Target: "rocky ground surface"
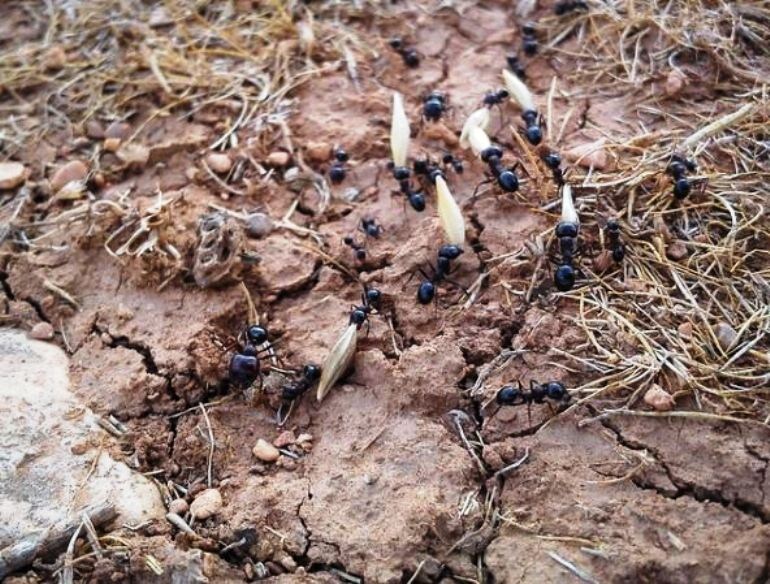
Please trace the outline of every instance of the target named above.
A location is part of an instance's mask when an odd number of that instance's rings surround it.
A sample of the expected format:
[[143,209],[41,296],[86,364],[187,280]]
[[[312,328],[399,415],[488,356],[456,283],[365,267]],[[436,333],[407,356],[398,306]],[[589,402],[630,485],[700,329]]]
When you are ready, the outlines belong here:
[[[486,168],[457,146],[459,129],[487,90],[498,88],[506,53],[521,44],[520,23],[540,19],[555,30],[579,15],[554,18],[551,2],[539,3],[525,19],[503,1],[440,8],[433,2],[396,3],[351,13],[317,9],[315,50],[301,43],[314,3],[287,11],[289,39],[274,47],[276,63],[305,60],[318,70],[287,91],[280,112],[236,125],[256,102],[212,86],[184,88],[183,77],[194,75],[143,37],[176,39],[180,55],[202,21],[211,23],[210,59],[236,55],[244,93],[266,82],[250,69],[243,30],[223,21],[257,9],[248,2],[233,2],[229,16],[208,8],[151,9],[139,3],[101,33],[89,29],[82,48],[55,28],[85,17],[85,3],[41,4],[37,17],[19,1],[1,8],[0,46],[39,73],[21,89],[6,68],[0,81],[0,103],[20,131],[2,156],[21,164],[2,168],[0,267],[0,386],[4,427],[0,432],[0,547],[70,517],[84,504],[108,497],[119,507],[119,519],[104,527],[98,555],[84,538],[74,548],[74,580],[90,582],[494,582],[766,582],[770,573],[769,431],[764,421],[620,416],[595,419],[605,404],[593,401],[568,411],[544,403],[498,411],[486,405],[503,383],[557,380],[574,389],[598,377],[598,372],[564,356],[587,343],[575,301],[554,295],[547,258],[519,254],[484,279],[472,306],[452,287],[441,288],[436,306],[416,304],[414,270],[434,257],[441,238],[432,200],[422,215],[407,208],[387,168],[392,90],[403,92],[414,133],[413,155],[453,152],[466,162],[463,175],[447,174],[466,215],[468,246],[452,278],[470,288],[497,258],[530,247],[553,229],[557,191],[536,151],[521,139],[515,107],[494,108],[492,134],[522,166],[523,187],[514,197],[491,189],[470,197]],[[672,103],[719,93],[662,71],[612,95],[567,81],[588,41],[572,33],[525,62],[528,83],[552,122],[547,142],[577,164],[575,175],[618,166],[618,151],[600,147],[679,126],[677,118],[646,117],[643,91],[666,88]],[[384,306],[360,341],[354,371],[319,405],[311,392],[295,404],[285,426],[275,421],[285,374],[265,374],[264,392],[240,389],[227,381],[227,365],[250,315],[242,281],[286,368],[323,362],[366,284],[383,290]],[[130,104],[90,110],[81,77],[102,53],[133,62]],[[214,267],[196,265],[200,220],[217,209],[232,211],[219,230]],[[57,580],[65,563],[64,548],[5,580],[14,584]],[[362,218],[376,218],[384,233],[367,241],[367,259],[360,265],[341,239],[356,232]],[[452,108],[438,125],[419,121],[421,98],[435,88],[447,93]],[[350,152],[347,177],[339,186],[323,182],[336,144]],[[423,55],[419,68],[408,69],[386,41],[398,33]],[[642,351],[633,336],[600,339],[632,355]],[[598,238],[586,231],[585,248],[599,250]],[[115,81],[108,74],[100,90],[111,95]],[[664,174],[649,179],[668,193]],[[752,350],[768,351],[762,337]]]

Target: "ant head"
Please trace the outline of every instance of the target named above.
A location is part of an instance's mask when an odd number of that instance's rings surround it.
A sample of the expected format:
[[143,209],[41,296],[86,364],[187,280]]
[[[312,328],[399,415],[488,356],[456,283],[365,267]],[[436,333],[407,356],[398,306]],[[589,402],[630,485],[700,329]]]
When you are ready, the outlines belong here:
[[554,152],[550,152],[543,156],[543,160],[547,167],[553,170],[557,169],[561,164],[561,157],[558,153]]
[[382,294],[380,290],[375,288],[368,288],[365,293],[365,303],[376,308],[378,307],[380,303],[382,298]]
[[403,40],[399,37],[394,37],[389,40],[389,44],[393,49],[398,50],[402,48],[403,46]]
[[303,376],[306,380],[311,381],[315,381],[319,379],[321,374],[321,368],[314,364],[306,364],[303,369]]
[[464,170],[464,167],[462,161],[458,160],[453,160],[452,164],[454,171],[458,174],[462,174]]
[[357,248],[355,251],[355,256],[358,261],[364,261],[366,258],[366,251],[362,248]]
[[576,223],[561,221],[557,225],[555,231],[556,236],[560,238],[565,237],[573,238],[577,237],[578,233],[578,226]]
[[575,269],[569,264],[559,265],[554,274],[554,283],[557,289],[563,292],[571,290],[573,288],[575,281]]
[[523,25],[521,30],[524,35],[530,36],[536,34],[536,24],[533,22],[528,22]]
[[433,100],[441,102],[442,105],[446,102],[446,97],[444,93],[438,90],[434,90],[427,96],[426,101]]
[[522,402],[523,398],[523,395],[521,390],[512,386],[504,386],[497,392],[496,399],[497,404],[502,405],[515,405]]
[[437,168],[433,168],[430,172],[429,175],[429,179],[434,185],[438,177],[440,176],[445,179],[444,174],[441,170]]
[[337,148],[334,153],[335,159],[340,162],[347,162],[349,158],[348,153],[342,148]]
[[500,147],[492,145],[486,148],[480,153],[480,157],[483,162],[489,162],[492,158],[496,158],[500,159],[503,155],[503,151]]
[[498,176],[497,181],[499,186],[506,192],[514,192],[518,190],[519,184],[518,178],[514,171],[510,169],[502,171]]
[[414,192],[409,194],[409,202],[412,207],[415,211],[421,212],[425,210],[426,203],[425,198],[423,194],[418,192]]
[[542,140],[542,131],[539,125],[531,125],[526,128],[525,134],[529,142],[534,145],[538,145]]
[[358,307],[360,308],[356,308],[351,312],[349,320],[350,324],[355,324],[358,328],[367,320],[368,316],[367,312],[362,308]]
[[504,99],[508,98],[510,94],[509,93],[506,89],[499,89],[496,93],[498,100],[502,101]]
[[685,199],[691,191],[691,186],[690,181],[686,178],[681,178],[676,181],[673,191],[675,197],[680,200]]
[[439,119],[444,110],[443,102],[436,98],[432,98],[424,102],[423,109],[423,114],[426,119],[435,121]]
[[333,184],[337,184],[341,182],[345,179],[346,175],[346,171],[344,167],[339,163],[334,163],[329,170],[329,178]]
[[620,225],[617,219],[615,218],[609,218],[606,224],[606,228],[608,231],[617,232],[620,230]]
[[415,68],[419,66],[420,62],[419,55],[415,49],[411,48],[403,51],[402,55],[404,62],[407,66],[411,68]]
[[425,305],[430,303],[433,299],[435,295],[435,287],[433,283],[429,281],[423,281],[420,285],[417,292],[417,299],[419,303]]
[[458,258],[463,252],[463,249],[459,246],[455,244],[444,244],[439,248],[438,255],[439,258],[445,258],[449,260],[453,260]]
[[393,168],[393,175],[396,180],[400,181],[408,179],[411,174],[409,168],[401,166]]
[[351,236],[347,236],[343,238],[343,243],[348,246],[352,246],[351,247],[354,245],[354,241],[352,237]]
[[253,345],[260,345],[268,341],[268,335],[267,331],[264,327],[257,325],[252,325],[247,328],[246,335],[249,342]]
[[454,162],[455,161],[455,157],[450,153],[445,153],[442,158],[442,162],[445,164],[450,164]]
[[556,401],[560,401],[566,398],[569,398],[569,394],[567,393],[566,389],[562,383],[558,382],[550,382],[545,385],[545,393],[548,398]]

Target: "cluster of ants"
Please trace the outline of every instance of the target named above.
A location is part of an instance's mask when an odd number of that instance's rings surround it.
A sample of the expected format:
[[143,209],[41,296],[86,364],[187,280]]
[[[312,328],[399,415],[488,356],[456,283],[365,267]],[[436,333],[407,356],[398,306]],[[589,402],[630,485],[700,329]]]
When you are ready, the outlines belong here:
[[[345,332],[331,351],[323,368],[312,363],[293,373],[293,379],[283,385],[280,391],[284,403],[293,402],[317,383],[319,401],[339,378],[351,362],[358,333],[365,323],[368,329],[370,314],[380,309],[381,295],[379,290],[365,287],[360,304],[352,307]],[[564,196],[562,218],[555,227],[557,246],[554,262],[553,283],[557,290],[565,293],[575,286],[577,268],[579,221],[572,202],[571,189],[566,182],[561,156],[557,152],[549,151],[541,154],[541,159]],[[462,175],[464,169],[463,162],[451,153],[444,153],[439,164],[427,159],[417,159],[409,168],[405,152],[389,162],[389,168],[404,198],[415,211],[422,212],[426,207],[425,191],[436,187],[439,176],[443,180],[448,169]],[[470,115],[488,120],[489,112],[512,96],[520,104],[526,141],[537,147],[542,140],[542,121],[526,88],[520,80],[526,79],[526,70],[518,54],[509,54],[505,59],[512,74],[502,71],[508,88],[487,92],[482,99],[482,108]],[[274,353],[274,344],[269,341],[266,328],[251,324],[242,335],[241,348],[230,360],[229,379],[238,385],[249,386],[262,379],[261,359]],[[446,283],[467,293],[464,287],[450,278],[454,262],[463,254],[462,246],[446,242],[438,248],[435,263],[416,269],[423,278],[416,291],[416,301],[424,306],[436,300],[437,285]],[[507,385],[498,390],[494,399],[498,406],[514,406],[546,403],[565,404],[570,401],[570,394],[562,383],[555,381],[538,384],[533,381],[527,390],[520,385]],[[503,149],[487,140],[475,151],[488,169],[486,183],[493,182],[504,192],[511,193],[519,189],[518,163],[505,166]],[[697,170],[694,162],[680,155],[672,155],[666,170],[673,180],[673,196],[679,200],[686,198],[693,188],[688,174]],[[447,94],[432,90],[422,101],[422,117],[427,123],[439,121],[449,109]],[[619,221],[611,217],[604,226],[606,245],[614,262],[621,263],[626,254]],[[388,42],[410,69],[420,66],[420,53],[399,37]],[[328,178],[336,185],[345,179],[348,154],[344,149],[336,147]],[[522,52],[530,58],[538,51],[537,28],[532,22],[522,26]],[[559,0],[553,9],[557,15],[589,8],[584,0]],[[366,243],[348,235],[342,242],[352,250],[356,261],[363,262],[367,258]],[[374,218],[363,218],[358,228],[366,238],[379,238],[383,230]],[[563,209],[571,207],[571,215]],[[475,198],[480,184],[473,192]]]

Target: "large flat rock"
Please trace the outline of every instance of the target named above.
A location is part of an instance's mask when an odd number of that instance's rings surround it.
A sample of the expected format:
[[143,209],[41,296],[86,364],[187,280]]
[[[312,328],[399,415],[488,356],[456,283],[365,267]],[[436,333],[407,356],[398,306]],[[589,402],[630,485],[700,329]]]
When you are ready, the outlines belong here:
[[133,524],[164,515],[165,511],[159,492],[149,480],[109,456],[104,448],[96,447],[108,436],[94,423],[93,414],[69,391],[68,356],[55,345],[28,339],[23,331],[0,329],[0,425],[0,547],[76,515],[83,507],[108,501],[116,505],[119,514],[118,521]]

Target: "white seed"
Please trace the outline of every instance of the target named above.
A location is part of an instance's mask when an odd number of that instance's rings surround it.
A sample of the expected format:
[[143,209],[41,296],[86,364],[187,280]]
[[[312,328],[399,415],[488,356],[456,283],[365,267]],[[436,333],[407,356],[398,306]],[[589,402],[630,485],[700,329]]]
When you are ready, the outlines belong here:
[[392,159],[395,166],[406,166],[410,137],[410,131],[408,119],[405,113],[402,96],[398,93],[394,93],[393,100],[393,106],[391,132],[390,140],[391,146]]
[[562,188],[562,210],[561,221],[572,223],[579,225],[579,217],[577,213],[572,195],[572,190],[570,184],[565,184]]
[[469,129],[468,139],[474,154],[478,155],[487,148],[491,147],[491,142],[485,131],[481,127],[474,126]]
[[437,198],[437,205],[439,220],[446,236],[447,243],[457,245],[461,247],[465,245],[465,223],[460,208],[451,193],[443,177],[437,176],[435,183]]
[[473,127],[478,127],[484,130],[486,130],[490,122],[491,117],[489,108],[483,107],[470,114],[465,123],[461,131],[460,142],[461,147],[467,149],[470,145],[468,139],[469,130]]
[[350,366],[353,360],[357,344],[357,336],[358,330],[356,324],[350,323],[334,345],[326,359],[322,367],[322,374],[318,385],[317,394],[317,400],[320,402]]
[[513,100],[515,100],[523,111],[536,111],[536,109],[532,95],[527,87],[518,77],[506,70],[503,70],[502,72],[505,85]]

